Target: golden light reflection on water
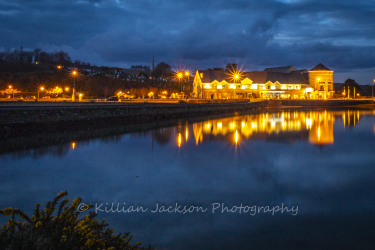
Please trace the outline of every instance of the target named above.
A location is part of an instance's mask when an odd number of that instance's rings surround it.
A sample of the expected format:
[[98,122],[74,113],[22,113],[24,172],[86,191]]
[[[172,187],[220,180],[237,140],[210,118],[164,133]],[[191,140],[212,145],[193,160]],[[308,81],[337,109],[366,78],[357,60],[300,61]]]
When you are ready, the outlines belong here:
[[181,137],[181,133],[179,133],[178,136],[178,147],[181,147],[182,140]]
[[[374,112],[362,112],[349,110],[345,111],[331,111],[323,110],[321,111],[298,111],[256,114],[236,117],[216,119],[195,123],[192,126],[196,145],[206,140],[226,140],[236,145],[240,144],[241,140],[262,139],[266,139],[271,137],[274,139],[290,141],[299,139],[308,141],[313,144],[320,145],[334,144],[334,124],[336,120],[342,123],[344,127],[355,127],[358,123],[362,115],[369,113],[371,116]],[[179,132],[178,137],[178,146],[181,147],[180,139],[181,135]],[[188,141],[188,127],[186,124],[186,141]]]

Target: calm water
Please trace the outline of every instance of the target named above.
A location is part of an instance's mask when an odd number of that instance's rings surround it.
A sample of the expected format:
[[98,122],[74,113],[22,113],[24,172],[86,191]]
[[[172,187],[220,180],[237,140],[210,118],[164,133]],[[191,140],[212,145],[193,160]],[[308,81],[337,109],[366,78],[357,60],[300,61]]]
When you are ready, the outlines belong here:
[[[195,123],[182,123],[178,126],[144,132],[82,142],[77,142],[24,152],[1,155],[0,202],[1,207],[18,207],[31,214],[35,203],[44,203],[53,198],[60,190],[68,190],[70,199],[79,196],[87,203],[97,204],[99,216],[104,217],[118,231],[135,233],[135,240],[165,249],[299,249],[375,249],[375,141],[374,112],[350,111],[322,111],[267,113],[212,120]],[[191,212],[183,213],[154,212],[156,205],[175,208],[177,202],[181,212],[185,205]],[[106,212],[101,210],[110,209],[112,203],[120,209],[143,207],[139,212]],[[283,207],[283,213],[276,206]]]

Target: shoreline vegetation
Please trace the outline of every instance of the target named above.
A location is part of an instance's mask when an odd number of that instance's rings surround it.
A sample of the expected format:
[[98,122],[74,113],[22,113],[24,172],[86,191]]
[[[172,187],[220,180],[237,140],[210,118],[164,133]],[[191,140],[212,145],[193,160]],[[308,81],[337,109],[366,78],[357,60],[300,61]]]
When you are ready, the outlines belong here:
[[129,233],[123,233],[115,234],[113,229],[106,223],[106,219],[98,220],[96,218],[98,214],[90,210],[93,206],[82,203],[82,198],[78,197],[69,204],[69,198],[64,198],[68,195],[67,191],[61,191],[53,200],[48,202],[43,209],[40,204],[36,204],[34,213],[30,216],[17,208],[5,208],[0,210],[0,215],[6,216],[10,217],[6,225],[2,225],[0,232],[0,240],[2,248],[7,249],[122,249],[131,250],[144,249],[139,247],[143,242],[130,243],[134,236]]
[[0,154],[26,150],[48,146],[113,136],[121,135],[126,133],[137,132],[178,125],[184,123],[198,122],[211,118],[227,117],[246,114],[255,114],[263,112],[272,112],[296,110],[308,110],[325,109],[329,110],[346,109],[375,110],[375,102],[368,100],[267,100],[254,102],[199,103],[180,103],[176,104],[166,103],[109,103],[100,105],[87,103],[83,104],[77,103],[52,103],[53,105],[36,106],[32,103],[11,105],[0,103]]

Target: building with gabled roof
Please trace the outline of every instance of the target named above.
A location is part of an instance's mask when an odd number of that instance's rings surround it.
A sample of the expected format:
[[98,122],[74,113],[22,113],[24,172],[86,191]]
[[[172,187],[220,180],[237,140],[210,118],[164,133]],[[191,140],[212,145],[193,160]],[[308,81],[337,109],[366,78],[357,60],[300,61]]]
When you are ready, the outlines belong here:
[[263,71],[254,71],[246,72],[222,70],[197,70],[194,80],[192,98],[220,99],[244,99],[253,97],[264,98],[288,98],[297,99],[328,98],[333,97],[333,86],[332,84],[333,72],[323,65],[319,64],[310,71],[297,69],[293,66],[278,67],[272,68],[267,68]]
[[322,64],[320,62],[318,65],[311,69],[308,73],[310,85],[314,88],[316,97],[319,98],[332,98],[334,93],[333,86],[333,71],[328,68]]

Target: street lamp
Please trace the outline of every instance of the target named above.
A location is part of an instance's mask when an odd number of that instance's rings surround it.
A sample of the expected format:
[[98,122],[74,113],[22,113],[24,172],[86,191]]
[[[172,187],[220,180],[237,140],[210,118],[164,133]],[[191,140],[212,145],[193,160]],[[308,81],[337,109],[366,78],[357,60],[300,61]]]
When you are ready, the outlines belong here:
[[185,75],[187,80],[185,81],[189,81],[189,78],[190,74],[187,70],[185,73]]
[[41,87],[38,91],[38,100],[39,98],[39,91],[43,91],[44,89],[44,87]]
[[78,73],[76,70],[73,70],[71,73],[72,76],[74,80],[74,82],[72,94],[72,101],[75,101],[75,79]]
[[181,72],[178,72],[177,76],[179,80],[181,89],[181,93],[182,91],[182,86],[181,79],[183,76]]
[[[373,99],[373,91],[374,83],[372,86],[372,101]],[[375,79],[373,80],[374,82],[375,84]]]
[[12,85],[9,85],[8,88],[12,90],[13,98],[14,100],[14,90],[11,88],[13,88]]

